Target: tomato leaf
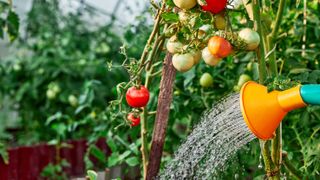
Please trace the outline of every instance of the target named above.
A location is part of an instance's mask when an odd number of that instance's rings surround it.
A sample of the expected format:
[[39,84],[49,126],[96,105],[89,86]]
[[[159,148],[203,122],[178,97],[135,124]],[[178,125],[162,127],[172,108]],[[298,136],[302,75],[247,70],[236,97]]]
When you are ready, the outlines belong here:
[[7,30],[9,37],[10,41],[13,42],[17,37],[19,33],[19,25],[20,27],[19,19],[18,15],[14,12],[10,10],[8,15],[7,18]]
[[170,23],[174,23],[179,21],[179,17],[178,14],[171,12],[166,12],[161,15],[161,16],[166,22]]
[[138,158],[136,157],[131,157],[125,160],[125,161],[128,165],[132,167],[136,166],[140,163]]
[[88,176],[90,180],[97,180],[98,175],[97,174],[96,172],[92,170],[88,170],[87,172],[87,176]]
[[113,153],[112,153],[110,157],[108,157],[108,167],[111,167],[116,165],[117,163],[118,165],[119,159],[119,153],[117,152]]
[[5,164],[9,164],[9,155],[4,145],[5,144],[0,143],[0,161],[2,159]]
[[90,150],[90,153],[96,158],[100,161],[104,163],[105,161],[106,163],[106,158],[107,160],[106,156],[103,151],[102,151],[97,147],[96,146],[92,146]]

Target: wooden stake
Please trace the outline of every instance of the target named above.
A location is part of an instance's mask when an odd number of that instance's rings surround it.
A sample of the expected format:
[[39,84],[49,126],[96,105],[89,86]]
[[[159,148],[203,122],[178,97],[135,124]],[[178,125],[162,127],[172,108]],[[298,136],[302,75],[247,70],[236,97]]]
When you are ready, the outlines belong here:
[[172,101],[173,88],[176,72],[176,71],[172,64],[172,54],[167,53],[164,63],[162,73],[162,77],[160,85],[160,91],[158,99],[157,113],[153,132],[152,143],[148,166],[146,179],[151,180],[156,177],[159,171],[164,143],[165,141],[166,130],[169,116],[170,109],[170,105]]

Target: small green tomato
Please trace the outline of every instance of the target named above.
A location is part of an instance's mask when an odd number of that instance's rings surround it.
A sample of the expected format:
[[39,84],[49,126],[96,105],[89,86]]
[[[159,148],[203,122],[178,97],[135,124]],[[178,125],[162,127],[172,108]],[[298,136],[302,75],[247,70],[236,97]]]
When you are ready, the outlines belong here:
[[200,85],[205,88],[211,87],[213,86],[213,82],[214,82],[213,78],[209,73],[205,73],[201,76],[200,81]]

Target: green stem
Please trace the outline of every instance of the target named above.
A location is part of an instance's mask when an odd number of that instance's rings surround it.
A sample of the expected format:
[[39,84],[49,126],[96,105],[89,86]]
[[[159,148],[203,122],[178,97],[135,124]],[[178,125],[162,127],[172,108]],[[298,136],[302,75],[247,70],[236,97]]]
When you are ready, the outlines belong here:
[[[275,168],[279,170],[276,177],[280,178],[280,173],[282,157],[282,126],[281,123],[279,127],[276,131],[276,135],[274,139],[272,141],[272,159],[275,165]],[[268,42],[268,51],[269,51],[274,48],[275,44],[275,40],[278,38],[278,34],[280,26],[282,21],[285,4],[286,0],[280,0],[280,1],[277,13],[275,25],[267,40]],[[274,77],[278,76],[278,68],[276,60],[276,55],[275,51],[272,51],[269,58],[270,68],[271,75]]]
[[163,12],[165,8],[165,2],[163,2],[162,5],[161,9],[158,10],[156,17],[155,23],[153,29],[145,46],[141,57],[140,60],[140,68],[142,68],[142,67],[145,62],[146,61],[150,46],[151,46],[151,44],[155,37],[159,29],[161,18],[162,20],[161,15]]
[[[146,180],[146,176],[149,158],[148,139],[147,138],[148,134],[147,129],[148,129],[147,124],[148,115],[149,113],[147,107],[144,107],[141,116],[141,132],[140,130],[142,144],[140,149],[142,154],[143,166],[143,176]],[[160,36],[154,43],[152,50],[148,59],[150,60],[150,61],[146,68],[147,71],[146,76],[145,82],[144,86],[148,88],[152,80],[153,76],[154,67],[151,65],[153,61],[157,59],[158,58],[162,48],[163,48],[164,40],[162,36]]]
[[272,179],[272,177],[270,177],[270,175],[274,168],[274,165],[271,158],[270,153],[269,145],[269,141],[266,141],[260,140],[260,145],[261,151],[265,166],[265,170],[267,174],[269,179]]
[[[278,31],[281,23],[283,10],[285,1],[281,0],[278,11],[275,26],[270,35],[265,37],[261,22],[260,11],[262,8],[259,0],[253,0],[252,2],[255,27],[257,31],[262,39],[262,43],[260,45],[260,49],[256,52],[259,60],[259,73],[260,80],[259,78],[260,83],[264,83],[267,75],[267,68],[265,56],[266,55],[265,50],[270,51],[270,49],[274,47],[274,40],[278,34]],[[269,141],[260,141],[261,148],[264,161],[265,165],[265,169],[267,173],[268,179],[280,179],[281,145],[281,126],[276,132],[275,138],[272,142],[272,152],[270,153],[269,145]],[[275,53],[272,52],[270,60],[270,69],[272,76],[277,76],[278,72]]]
[[282,147],[281,142],[282,144],[282,139],[281,134],[282,136],[281,130],[282,132],[282,128],[281,125],[282,127],[281,123],[279,127],[276,131],[276,135],[272,141],[272,160],[274,163],[277,168],[278,166],[278,169],[280,169],[281,161],[281,155]]
[[[257,54],[259,61],[259,79],[260,83],[264,83],[265,79],[266,81],[267,73],[267,68],[265,58],[265,47],[264,43],[261,43],[259,49],[257,50]],[[261,5],[259,0],[252,0],[253,14],[255,26],[256,29],[262,39],[262,42],[264,42],[264,37],[262,31],[262,26],[260,14]]]
[[303,177],[299,171],[299,170],[296,169],[291,163],[287,155],[287,153],[283,152],[285,153],[282,153],[283,160],[283,164],[285,167],[290,173],[291,174],[296,178],[300,180],[303,178]]
[[[268,51],[269,51],[274,48],[275,44],[275,41],[277,38],[280,26],[282,21],[286,0],[280,0],[280,1],[277,13],[276,20],[274,27],[272,31],[268,36],[267,38],[268,46]],[[278,75],[278,69],[276,59],[276,55],[274,50],[273,52],[271,52],[269,59],[270,70],[273,77],[279,76]]]

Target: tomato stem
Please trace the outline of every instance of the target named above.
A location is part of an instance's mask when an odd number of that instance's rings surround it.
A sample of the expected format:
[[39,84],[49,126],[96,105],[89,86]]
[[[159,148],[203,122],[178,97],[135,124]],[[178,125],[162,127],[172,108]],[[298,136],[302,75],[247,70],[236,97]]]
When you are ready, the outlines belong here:
[[[270,72],[273,77],[278,76],[278,68],[276,60],[276,55],[274,50],[275,43],[275,39],[277,39],[278,33],[282,19],[285,5],[285,0],[280,0],[276,18],[275,25],[270,34],[266,37],[264,32],[262,28],[261,17],[261,9],[263,9],[260,4],[260,0],[253,0],[252,3],[253,11],[253,15],[255,23],[256,28],[262,40],[259,51],[257,53],[259,61],[259,79],[260,83],[264,83],[266,79],[267,75],[267,68],[266,61],[265,52],[270,52],[269,61]],[[265,169],[267,173],[268,179],[280,179],[281,162],[282,152],[282,130],[281,125],[276,131],[275,137],[272,141],[272,148],[270,153],[270,149],[269,143],[264,141],[260,141],[261,149],[265,165]],[[269,51],[272,49],[272,52]]]

